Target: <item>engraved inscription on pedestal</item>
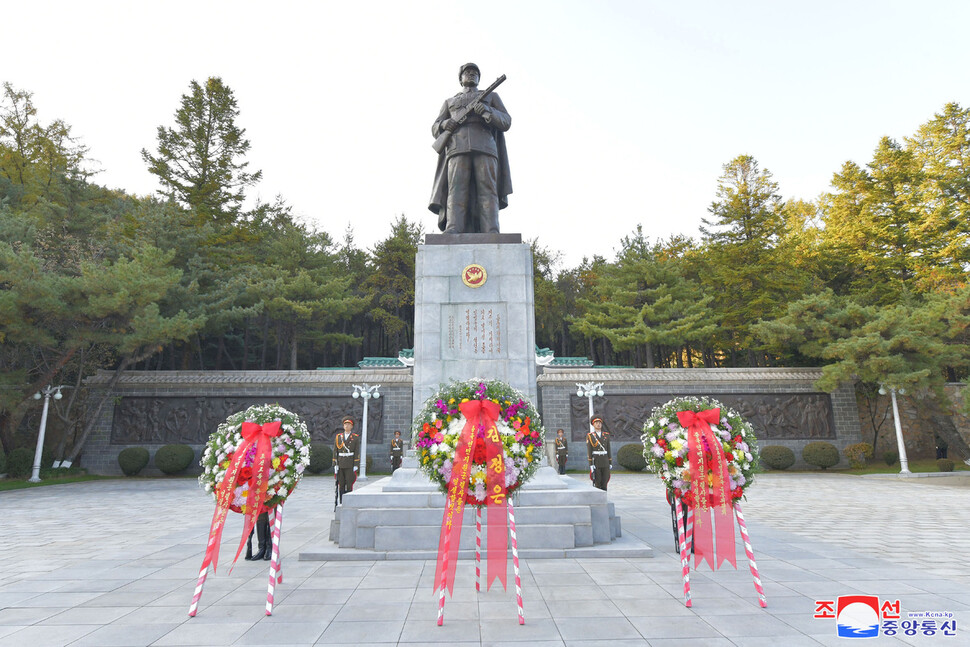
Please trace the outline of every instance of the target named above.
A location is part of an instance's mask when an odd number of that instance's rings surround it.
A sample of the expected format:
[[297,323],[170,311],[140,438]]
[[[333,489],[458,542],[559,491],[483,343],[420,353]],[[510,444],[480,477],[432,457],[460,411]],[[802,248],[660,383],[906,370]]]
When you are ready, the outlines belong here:
[[[766,394],[762,393],[744,394],[713,394],[720,402],[736,411],[753,426],[756,435],[760,440],[834,439],[836,435],[830,395],[823,393]],[[596,399],[596,413],[603,416],[607,428],[614,440],[631,441],[640,439],[644,422],[655,408],[678,396],[671,394],[618,394]],[[572,440],[583,441],[588,430],[588,400],[573,395],[570,404]]]
[[507,357],[506,327],[508,319],[506,303],[481,303],[479,304],[442,304],[442,359],[447,360],[502,359]]

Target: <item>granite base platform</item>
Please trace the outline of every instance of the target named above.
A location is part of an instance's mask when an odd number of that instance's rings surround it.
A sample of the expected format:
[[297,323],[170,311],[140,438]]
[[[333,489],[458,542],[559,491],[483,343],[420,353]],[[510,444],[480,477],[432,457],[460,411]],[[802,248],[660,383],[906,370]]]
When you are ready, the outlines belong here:
[[[364,560],[426,560],[436,558],[445,499],[432,482],[414,467],[406,466],[396,471],[393,476],[374,481],[345,495],[342,506],[337,509],[330,531],[330,544],[310,548],[300,553],[300,561]],[[514,497],[519,555],[524,558],[601,557],[653,557],[652,548],[636,539],[623,540],[620,520],[606,493],[580,481],[560,476],[550,467],[543,467]],[[466,507],[458,559],[475,557],[475,508]],[[488,541],[483,527],[483,546]]]

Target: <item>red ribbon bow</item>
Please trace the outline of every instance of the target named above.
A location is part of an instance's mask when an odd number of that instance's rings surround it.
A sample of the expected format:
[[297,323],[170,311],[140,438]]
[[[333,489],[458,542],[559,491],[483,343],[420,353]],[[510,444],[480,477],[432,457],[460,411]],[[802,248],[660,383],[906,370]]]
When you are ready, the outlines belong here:
[[460,404],[459,408],[466,419],[465,425],[460,434],[456,449],[441,530],[435,578],[435,591],[443,587],[452,595],[462,525],[463,511],[469,480],[474,448],[478,430],[484,431],[486,471],[487,533],[487,588],[497,577],[506,588],[507,574],[506,556],[507,552],[506,500],[505,471],[503,446],[496,425],[500,410],[497,404],[488,400],[470,400]]
[[[210,562],[215,573],[217,567],[221,536],[225,526],[225,520],[233,499],[235,487],[247,481],[249,485],[246,506],[246,510],[242,537],[233,561],[233,567],[266,501],[269,477],[272,470],[272,438],[281,434],[281,421],[276,421],[262,425],[247,421],[242,423],[242,432],[243,440],[234,451],[232,460],[222,481],[216,486],[217,500],[202,567],[205,568]],[[248,451],[254,444],[256,448],[251,467],[244,464]],[[249,479],[241,479],[244,470],[249,470]]]
[[[714,571],[726,560],[736,568],[735,544],[732,501],[728,471],[721,442],[711,427],[720,422],[720,409],[710,409],[701,412],[683,411],[676,413],[680,424],[688,430],[688,451],[690,478],[690,490],[693,494],[695,510],[694,537],[695,567],[705,559]],[[702,523],[708,516],[709,509],[713,515],[715,532],[712,533],[711,524]],[[717,544],[717,567],[714,560],[714,547],[715,535]],[[708,472],[713,478],[708,484]]]

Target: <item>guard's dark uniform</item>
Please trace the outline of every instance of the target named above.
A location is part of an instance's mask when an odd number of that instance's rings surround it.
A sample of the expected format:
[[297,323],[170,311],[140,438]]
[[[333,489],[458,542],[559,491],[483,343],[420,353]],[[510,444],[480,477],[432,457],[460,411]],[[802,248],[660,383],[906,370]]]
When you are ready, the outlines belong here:
[[[587,436],[587,450],[588,458],[591,469],[591,477],[594,486],[605,491],[609,482],[612,463],[612,458],[610,446],[610,434],[604,431],[590,431]],[[602,427],[602,420],[594,417],[593,422],[599,421]]]
[[[337,482],[339,500],[342,504],[342,498],[344,493],[352,491],[356,476],[356,471],[359,467],[360,455],[360,437],[351,431],[339,431],[335,438],[333,453],[333,459],[334,465],[337,469],[335,475]],[[353,424],[352,420],[344,419],[348,421]]]
[[396,437],[391,440],[390,449],[392,472],[401,467],[404,449],[404,444],[402,438]]
[[556,458],[560,474],[566,474],[566,467],[568,455],[568,443],[564,435],[562,436],[557,435],[555,442],[555,446]]

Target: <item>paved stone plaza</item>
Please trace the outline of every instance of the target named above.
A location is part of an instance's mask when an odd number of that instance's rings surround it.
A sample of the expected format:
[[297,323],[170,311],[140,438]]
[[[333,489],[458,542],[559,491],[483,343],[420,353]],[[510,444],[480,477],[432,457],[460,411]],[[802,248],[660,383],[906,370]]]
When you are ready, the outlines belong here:
[[194,645],[429,644],[508,645],[772,645],[841,645],[854,643],[837,637],[835,620],[814,620],[815,600],[862,593],[900,601],[903,612],[949,611],[959,623],[956,637],[879,637],[864,644],[970,645],[970,588],[968,478],[956,477],[907,479],[774,473],[760,476],[744,509],[768,601],[768,609],[759,608],[740,543],[738,569],[692,571],[693,609],[683,606],[679,557],[674,554],[669,513],[659,480],[650,475],[614,475],[610,491],[625,534],[644,540],[655,548],[654,559],[523,560],[522,578],[526,625],[518,626],[510,565],[510,590],[475,594],[473,561],[460,562],[454,597],[446,602],[444,627],[435,627],[436,599],[432,594],[433,562],[384,561],[298,562],[299,551],[325,541],[332,515],[333,487],[331,478],[305,478],[285,510],[282,545],[284,583],[277,588],[274,616],[264,616],[269,562],[238,562],[231,576],[227,573],[241,528],[241,518],[234,514],[224,538],[219,575],[209,575],[197,618],[187,616],[214,505],[192,479],[102,481],[0,493],[0,511],[6,522],[0,540],[0,644],[30,646]]

